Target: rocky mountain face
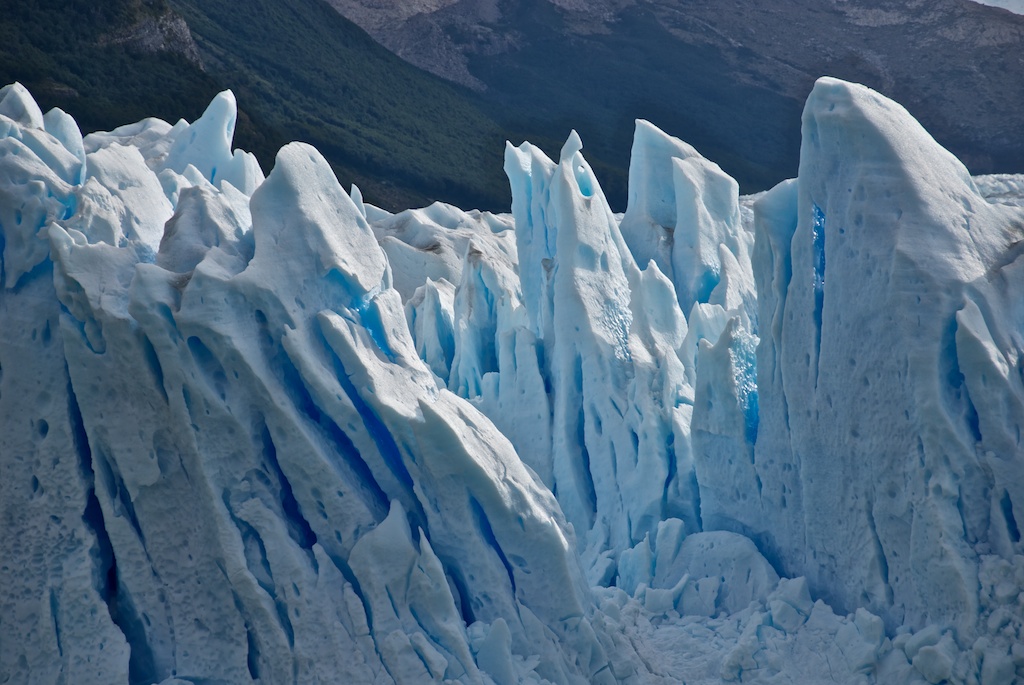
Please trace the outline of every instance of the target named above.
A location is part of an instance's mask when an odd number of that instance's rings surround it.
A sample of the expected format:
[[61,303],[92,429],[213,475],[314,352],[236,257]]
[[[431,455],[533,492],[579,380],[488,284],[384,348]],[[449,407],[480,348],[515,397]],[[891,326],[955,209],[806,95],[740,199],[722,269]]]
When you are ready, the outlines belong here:
[[203,67],[198,48],[192,36],[187,22],[179,15],[169,9],[157,14],[140,14],[136,20],[100,37],[99,45],[116,45],[123,46],[131,51],[147,54],[169,53],[181,56],[199,68]]
[[19,82],[31,89],[44,108],[58,107],[72,115],[84,130],[109,129],[148,115],[173,120],[196,117],[221,86],[206,72],[188,22],[167,0],[110,0],[100,3],[84,3],[77,0],[42,0],[38,2],[8,3],[0,27],[0,80],[6,83]]
[[976,0],[976,1],[986,5],[1002,8],[1018,14],[1024,14],[1024,0]]
[[[499,4],[493,0],[413,0],[392,3],[375,0],[329,0],[331,5],[400,57],[430,72],[482,92],[485,98],[508,110],[533,109],[522,121],[572,121],[593,151],[613,168],[621,168],[628,149],[632,118],[645,117],[715,155],[747,190],[757,190],[795,173],[799,142],[792,134],[804,100],[818,76],[829,75],[860,82],[902,102],[945,145],[964,160],[975,174],[1024,169],[1024,57],[1024,17],[966,0],[795,0],[783,3],[766,0],[513,0]],[[624,180],[609,183],[612,201]]]

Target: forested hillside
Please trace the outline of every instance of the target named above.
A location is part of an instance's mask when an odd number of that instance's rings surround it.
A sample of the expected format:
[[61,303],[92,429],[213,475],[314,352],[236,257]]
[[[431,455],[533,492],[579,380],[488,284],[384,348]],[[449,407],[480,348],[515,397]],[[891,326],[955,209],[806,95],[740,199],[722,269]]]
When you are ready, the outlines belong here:
[[[85,132],[110,128],[151,115],[171,121],[197,118],[217,91],[230,87],[236,94],[240,112],[235,145],[254,152],[268,172],[280,145],[293,139],[313,143],[328,157],[343,183],[357,182],[369,201],[395,210],[439,199],[487,209],[508,209],[508,188],[500,169],[505,139],[497,123],[476,105],[473,94],[410,66],[372,41],[364,32],[318,0],[253,0],[242,4],[223,0],[120,0],[95,4],[74,0],[46,0],[12,6],[0,26],[0,82],[22,81],[45,109],[56,105],[74,115]],[[180,36],[166,30],[167,18],[186,20],[191,36],[183,46]]]

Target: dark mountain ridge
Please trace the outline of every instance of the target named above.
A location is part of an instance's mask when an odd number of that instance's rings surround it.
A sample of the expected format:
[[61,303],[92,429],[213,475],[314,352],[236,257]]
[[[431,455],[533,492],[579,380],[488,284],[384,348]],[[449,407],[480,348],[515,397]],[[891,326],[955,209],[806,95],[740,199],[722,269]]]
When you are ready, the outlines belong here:
[[738,179],[744,192],[755,192],[795,175],[799,151],[799,120],[805,98],[817,77],[826,74],[863,83],[899,101],[976,174],[1024,170],[1024,17],[964,0],[793,0],[784,4],[765,0],[504,0],[406,0],[394,3],[348,0],[266,0],[114,0],[100,4],[71,0],[12,4],[0,25],[0,82],[22,81],[45,108],[59,106],[73,115],[86,131],[110,128],[148,116],[195,119],[218,90],[233,88],[240,108],[236,145],[254,152],[268,172],[281,145],[297,138],[320,147],[344,183],[358,183],[368,201],[391,210],[437,201],[507,211],[509,195],[500,164],[504,140],[529,140],[555,154],[571,129],[576,127],[614,209],[625,209],[627,168],[635,118],[643,118],[688,141]]
[[737,178],[746,192],[762,189],[795,174],[799,147],[799,117],[806,97],[818,76],[829,75],[863,83],[904,104],[943,145],[954,151],[976,174],[1024,170],[1024,16],[963,0],[795,0],[789,2],[721,0],[511,0],[498,5],[491,0],[407,1],[382,6],[369,0],[330,0],[333,5],[402,57],[427,70],[481,91],[486,101],[503,112],[507,127],[542,139],[577,126],[591,155],[613,172],[603,181],[614,203],[622,203],[632,118],[643,117],[692,143]]
[[169,121],[198,118],[217,91],[231,88],[240,104],[235,145],[255,153],[268,173],[280,146],[295,139],[314,144],[325,154],[344,183],[358,183],[368,201],[391,210],[423,205],[436,199],[489,209],[508,209],[508,187],[501,170],[504,137],[497,122],[480,109],[471,93],[411,66],[390,53],[320,0],[252,0],[243,4],[224,0],[112,0],[101,5],[73,0],[46,0],[15,5],[0,24],[0,83],[23,82],[46,110],[57,105],[74,116],[85,132],[109,129],[153,115]]

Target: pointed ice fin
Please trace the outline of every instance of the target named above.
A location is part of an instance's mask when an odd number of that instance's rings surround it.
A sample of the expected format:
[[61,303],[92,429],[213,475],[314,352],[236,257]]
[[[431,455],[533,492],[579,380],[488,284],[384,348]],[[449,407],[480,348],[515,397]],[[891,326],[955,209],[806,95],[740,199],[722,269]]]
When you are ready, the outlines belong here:
[[[360,300],[390,286],[391,281],[388,263],[364,217],[341,187],[328,163],[317,150],[307,144],[291,143],[280,150],[273,172],[252,197],[256,247],[254,262],[272,261],[276,268],[266,269],[266,276],[279,279],[284,292],[294,289],[294,285],[287,283],[289,278],[308,280],[311,276],[309,266],[315,264],[315,278],[322,278],[332,271],[337,272],[351,299]],[[295,273],[288,275],[288,269],[294,269]]]
[[41,110],[27,89],[21,83],[17,82],[0,88],[0,114],[13,120],[24,127],[39,129],[44,129],[44,119]]
[[215,183],[220,177],[219,170],[232,161],[231,144],[235,127],[237,112],[236,102],[233,94],[229,89],[218,94],[211,102],[202,116],[194,122],[181,130],[170,149],[164,162],[165,167],[182,174],[190,163],[194,165],[210,183]]
[[46,131],[60,142],[66,150],[79,160],[81,164],[76,177],[69,180],[76,184],[81,184],[84,180],[86,172],[86,159],[82,135],[77,123],[69,114],[58,108],[53,108],[45,114],[43,118]]
[[352,183],[350,193],[350,198],[352,199],[353,203],[365,219],[367,217],[366,208],[363,202],[363,196],[358,186]]
[[560,163],[565,163],[571,161],[574,155],[582,150],[583,146],[582,140],[574,128],[570,133],[560,152]]
[[699,152],[687,143],[665,133],[644,119],[637,119],[630,158],[628,182],[628,206],[619,227],[638,264],[645,264],[653,258],[663,273],[675,282],[671,255],[673,239],[672,230],[677,226],[676,193],[673,183],[673,165],[675,161],[700,157]]

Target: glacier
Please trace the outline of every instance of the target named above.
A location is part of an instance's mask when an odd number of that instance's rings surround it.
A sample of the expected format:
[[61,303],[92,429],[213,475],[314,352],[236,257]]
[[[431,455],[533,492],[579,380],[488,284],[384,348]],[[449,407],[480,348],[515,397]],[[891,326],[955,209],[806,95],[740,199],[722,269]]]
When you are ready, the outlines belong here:
[[269,176],[249,153],[231,148],[237,104],[226,91],[195,122],[150,120],[83,136],[73,118],[58,109],[44,114],[21,84],[0,92],[0,682],[194,685],[218,683],[963,683],[998,685],[1024,681],[1024,255],[1024,176],[973,176],[899,105],[862,86],[822,77],[805,103],[799,176],[752,197],[695,148],[641,120],[636,122],[625,214],[614,214],[574,132],[554,160],[531,143],[506,146],[504,166],[513,197],[509,214],[467,211],[442,203],[391,214],[364,201],[357,187],[345,191],[319,152],[299,142],[283,147]]

